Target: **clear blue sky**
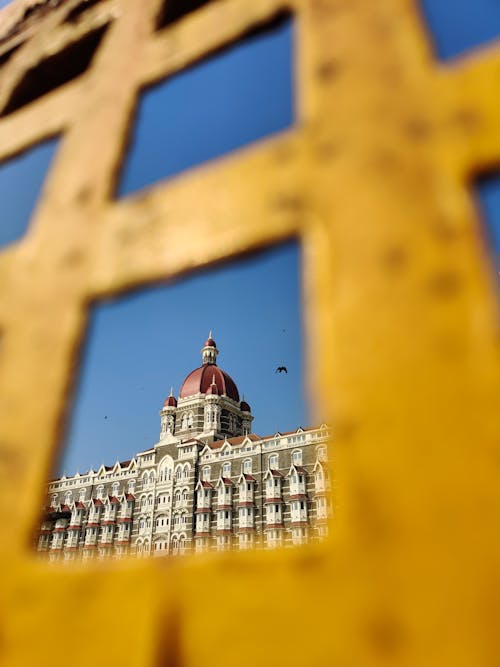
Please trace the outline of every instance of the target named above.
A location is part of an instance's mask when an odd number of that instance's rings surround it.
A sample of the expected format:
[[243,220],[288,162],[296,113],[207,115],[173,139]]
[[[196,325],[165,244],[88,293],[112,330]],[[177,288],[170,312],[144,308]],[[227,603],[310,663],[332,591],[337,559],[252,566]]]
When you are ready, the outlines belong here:
[[[158,412],[171,384],[177,392],[185,375],[200,363],[200,348],[211,327],[220,349],[219,364],[231,374],[254,409],[256,433],[266,434],[307,424],[303,390],[302,335],[299,307],[299,249],[293,244],[235,265],[226,266],[172,285],[153,288],[93,309],[88,340],[72,419],[68,427],[68,452],[60,467],[68,472],[128,457],[156,441],[159,421]],[[118,196],[125,196],[148,185],[292,126],[294,121],[293,78],[290,65],[294,31],[287,22],[276,31],[250,40],[146,92],[139,107],[130,150],[117,190]],[[449,61],[493,40],[500,31],[500,0],[423,0],[421,10],[438,58]],[[35,148],[0,168],[0,200],[2,204],[0,244],[6,244],[23,235],[57,144],[53,142]],[[489,241],[493,252],[500,252],[500,176],[482,180],[476,191],[487,220]],[[289,375],[275,375],[276,365],[287,365]]]

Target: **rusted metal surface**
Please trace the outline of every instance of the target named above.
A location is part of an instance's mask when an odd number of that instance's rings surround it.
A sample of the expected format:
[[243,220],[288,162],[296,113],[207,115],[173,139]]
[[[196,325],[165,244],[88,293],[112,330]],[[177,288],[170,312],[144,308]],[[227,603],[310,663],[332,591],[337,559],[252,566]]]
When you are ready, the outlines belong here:
[[[496,89],[500,76],[500,50],[495,46],[444,67],[434,59],[414,1],[406,0],[218,0],[158,33],[153,28],[160,0],[108,0],[89,9],[75,24],[63,23],[66,13],[79,3],[67,1],[10,38],[13,45],[32,35],[8,60],[0,72],[0,108],[27,71],[43,58],[113,18],[86,74],[0,120],[1,160],[46,137],[61,133],[62,142],[26,236],[0,253],[0,612],[0,658],[3,665],[178,665],[208,667],[221,664],[262,665],[492,665],[500,660],[498,624],[500,543],[495,530],[500,513],[498,397],[500,393],[498,305],[469,183],[474,173],[497,164],[500,158],[500,111]],[[273,553],[242,553],[162,562],[126,561],[58,569],[37,561],[28,546],[75,377],[90,302],[132,287],[173,278],[296,234],[304,248],[303,280],[310,392],[334,425],[339,504],[334,535],[323,545]],[[298,118],[295,128],[117,203],[112,196],[139,90],[230,42],[285,7],[296,12],[295,64]],[[16,2],[2,14],[5,33],[18,21],[27,2]]]

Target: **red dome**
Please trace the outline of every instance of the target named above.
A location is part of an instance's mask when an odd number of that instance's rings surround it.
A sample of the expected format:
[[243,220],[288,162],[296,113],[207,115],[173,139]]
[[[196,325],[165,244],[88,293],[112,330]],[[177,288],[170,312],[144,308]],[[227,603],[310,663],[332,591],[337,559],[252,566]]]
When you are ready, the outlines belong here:
[[213,338],[209,337],[206,341],[204,345],[204,347],[216,347],[216,344]]
[[239,393],[235,383],[230,376],[214,364],[204,364],[204,365],[192,371],[185,379],[180,389],[179,398],[185,398],[200,393],[207,394],[214,378],[219,395],[225,395],[239,403]]
[[168,396],[164,403],[163,407],[177,407],[177,402],[176,398],[172,395]]
[[251,409],[249,405],[246,401],[243,400],[240,405],[240,408],[242,411],[251,412]]

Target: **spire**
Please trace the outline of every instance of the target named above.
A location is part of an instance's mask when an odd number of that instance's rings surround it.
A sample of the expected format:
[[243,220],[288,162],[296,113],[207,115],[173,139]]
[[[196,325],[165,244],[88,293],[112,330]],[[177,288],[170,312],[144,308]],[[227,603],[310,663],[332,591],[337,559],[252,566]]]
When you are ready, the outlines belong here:
[[218,353],[215,341],[212,337],[212,330],[210,330],[209,335],[201,351],[202,353],[202,360],[203,364],[216,364],[216,360]]
[[209,388],[208,387],[207,395],[214,395],[218,396],[219,392],[215,379],[215,372],[212,377],[212,382]]

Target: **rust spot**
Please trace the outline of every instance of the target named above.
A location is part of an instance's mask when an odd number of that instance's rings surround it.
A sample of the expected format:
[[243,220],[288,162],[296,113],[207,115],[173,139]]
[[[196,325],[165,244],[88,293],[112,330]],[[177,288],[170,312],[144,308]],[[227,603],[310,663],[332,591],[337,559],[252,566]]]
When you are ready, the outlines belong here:
[[408,261],[408,254],[406,248],[399,246],[392,246],[385,250],[382,255],[382,264],[383,268],[391,272],[395,272],[400,271],[404,268]]
[[82,186],[78,191],[75,196],[76,202],[79,204],[85,204],[90,198],[92,192],[92,188],[89,186]]
[[369,157],[368,161],[370,167],[380,170],[393,170],[398,167],[400,163],[397,155],[393,152],[389,150],[380,150],[375,154]]
[[338,442],[350,442],[355,436],[359,428],[359,424],[353,419],[343,418],[345,419],[339,419],[336,423],[336,437]]
[[3,476],[4,479],[13,475],[17,476],[21,468],[21,458],[18,452],[14,449],[0,442],[0,480]]
[[453,297],[459,292],[461,284],[461,280],[459,275],[452,271],[442,271],[432,276],[427,283],[427,287],[431,294],[436,297],[445,299]]
[[168,612],[164,610],[159,616],[158,633],[158,641],[155,664],[159,667],[182,667],[185,663],[182,657],[180,636],[181,620],[181,615],[180,610],[175,604]]
[[481,118],[474,109],[466,108],[462,108],[455,112],[452,118],[452,122],[457,125],[468,131],[472,131],[477,129],[481,124]]
[[457,239],[459,235],[457,229],[451,224],[446,220],[442,219],[434,222],[431,227],[431,232],[438,241],[444,243],[448,243],[453,241]]
[[273,208],[292,212],[300,211],[304,209],[305,205],[303,198],[297,195],[283,193],[279,195],[273,199],[272,204]]
[[392,613],[385,611],[380,611],[371,618],[366,624],[364,633],[368,642],[374,651],[381,657],[393,657],[401,652],[404,647],[407,643],[407,638],[405,630],[398,618]]
[[329,81],[334,78],[338,75],[341,69],[341,65],[338,61],[330,60],[319,64],[316,70],[316,74],[319,79],[323,81]]
[[413,140],[418,141],[422,141],[428,139],[431,133],[431,128],[430,124],[427,120],[420,118],[413,118],[409,119],[405,125],[405,130],[407,135]]
[[79,266],[83,262],[84,254],[82,250],[74,248],[64,254],[61,260],[61,264],[65,267],[75,267]]
[[320,142],[316,146],[316,154],[319,160],[323,161],[330,160],[336,157],[341,151],[341,147],[339,143],[332,141],[325,140]]

